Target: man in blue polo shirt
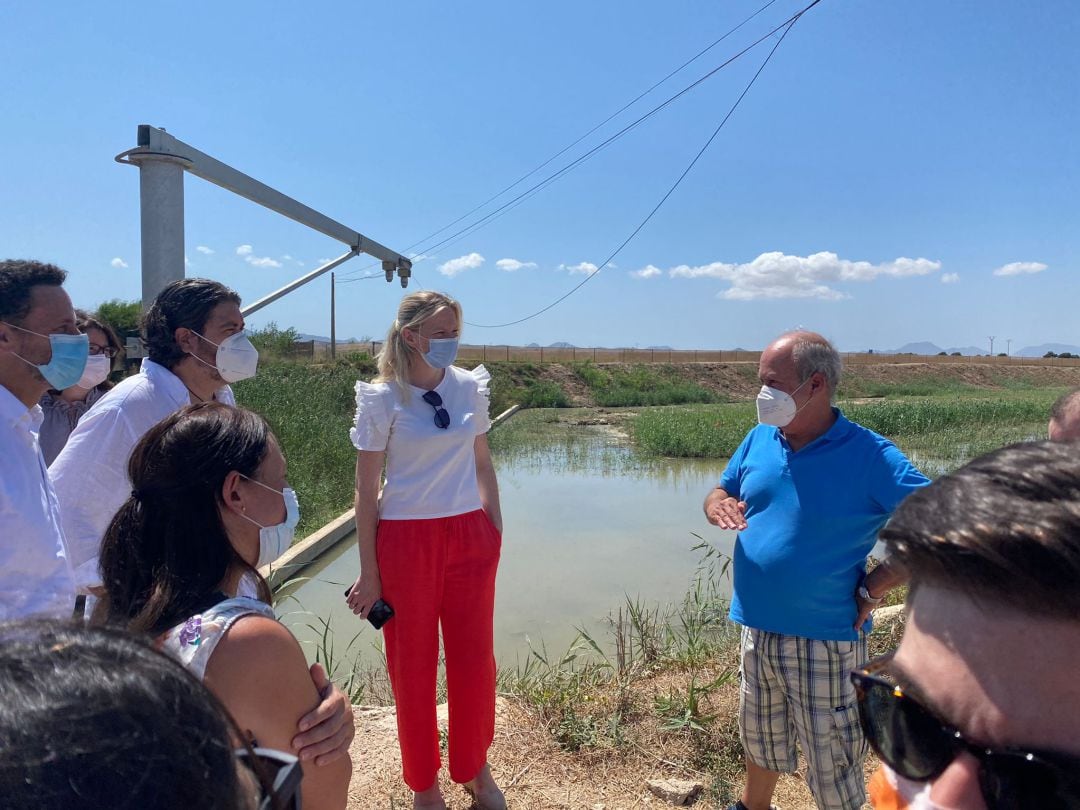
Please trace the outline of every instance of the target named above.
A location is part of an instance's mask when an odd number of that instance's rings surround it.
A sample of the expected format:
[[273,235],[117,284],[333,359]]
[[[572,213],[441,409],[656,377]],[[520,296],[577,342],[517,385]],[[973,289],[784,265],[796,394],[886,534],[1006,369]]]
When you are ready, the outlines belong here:
[[819,334],[801,331],[781,335],[762,354],[759,365],[758,425],[747,434],[703,506],[709,523],[739,532],[735,546],[731,620],[743,624],[739,729],[746,756],[747,782],[735,810],[768,810],[779,773],[796,771],[796,740],[808,762],[807,782],[820,809],[859,810],[866,798],[862,766],[867,748],[859,726],[855,693],[848,672],[865,662],[869,613],[906,575],[884,563],[866,575],[866,562],[879,530],[904,497],[929,482],[890,441],[846,419],[831,403],[840,379],[841,359],[833,346]]

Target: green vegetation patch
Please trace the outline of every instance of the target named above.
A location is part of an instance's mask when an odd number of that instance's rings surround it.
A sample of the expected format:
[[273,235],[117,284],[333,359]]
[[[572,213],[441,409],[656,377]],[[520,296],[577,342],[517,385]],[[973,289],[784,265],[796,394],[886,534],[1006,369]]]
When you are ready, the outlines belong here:
[[290,484],[296,489],[301,506],[301,522],[296,534],[301,537],[321,527],[350,507],[353,493],[356,451],[349,439],[355,408],[354,386],[357,379],[371,379],[370,358],[364,354],[339,359],[335,364],[314,365],[279,361],[261,362],[257,377],[234,384],[238,404],[260,413],[268,422],[281,443],[287,461]]
[[658,365],[635,365],[628,368],[607,368],[601,369],[590,361],[573,365],[574,372],[590,389],[596,404],[603,407],[633,407],[716,402],[716,394],[697,384],[682,379],[675,370],[668,366]]
[[559,386],[552,382],[542,380],[542,369],[537,363],[509,361],[488,363],[486,367],[492,375],[490,401],[490,412],[492,416],[498,415],[515,404],[528,408],[547,407],[563,408],[569,406],[569,399]]
[[690,407],[657,408],[638,414],[631,423],[631,437],[639,451],[654,456],[725,458],[731,456],[749,430],[757,422],[753,404],[739,403]]
[[[901,399],[862,404],[841,404],[844,414],[853,421],[893,440],[929,475],[934,476],[950,471],[976,456],[1010,443],[1043,437],[1050,406],[1062,389],[1023,389],[1004,392],[994,398],[944,397],[933,399]],[[656,456],[724,458],[733,453],[747,432],[756,422],[753,404],[744,403],[654,409],[635,415],[631,427],[631,435],[639,451]]]

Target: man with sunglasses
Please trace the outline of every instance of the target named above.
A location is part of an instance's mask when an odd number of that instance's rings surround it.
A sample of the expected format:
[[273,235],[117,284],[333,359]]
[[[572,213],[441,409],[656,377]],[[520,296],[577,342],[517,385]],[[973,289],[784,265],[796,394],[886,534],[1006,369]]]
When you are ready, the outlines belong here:
[[906,628],[897,652],[853,673],[865,735],[884,763],[871,782],[871,795],[878,810],[950,808],[954,810],[1014,810],[1019,807],[1058,810],[1080,807],[1080,564],[1080,456],[1072,444],[1041,442],[1009,446],[977,459],[905,500],[881,535],[892,556],[910,575]]
[[866,574],[867,557],[883,524],[903,498],[929,482],[890,441],[848,420],[832,403],[841,373],[841,358],[832,345],[819,334],[800,331],[779,336],[761,355],[758,371],[762,386],[756,402],[760,424],[748,433],[703,506],[708,520],[720,528],[738,531],[733,558],[734,584],[730,618],[743,626],[740,701],[740,731],[748,777],[736,810],[768,810],[779,774],[797,769],[796,743],[807,759],[806,780],[819,809],[858,810],[866,799],[862,765],[866,751],[849,671],[865,661],[869,613],[904,576],[886,563]]

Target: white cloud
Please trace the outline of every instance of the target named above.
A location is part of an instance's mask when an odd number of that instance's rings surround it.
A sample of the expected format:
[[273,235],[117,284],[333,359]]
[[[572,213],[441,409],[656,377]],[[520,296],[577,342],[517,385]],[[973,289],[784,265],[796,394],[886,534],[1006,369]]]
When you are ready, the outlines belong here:
[[1041,272],[1047,269],[1048,265],[1038,262],[1013,262],[998,268],[993,271],[993,275],[998,276],[1011,276],[1025,274],[1033,274]]
[[867,282],[882,276],[899,277],[928,275],[940,269],[942,263],[922,258],[914,259],[903,257],[879,264],[841,259],[833,252],[821,252],[804,257],[789,255],[777,251],[762,254],[749,263],[739,264],[717,262],[695,267],[682,265],[669,270],[669,276],[677,278],[714,278],[729,282],[731,286],[717,295],[721,298],[731,300],[787,299],[812,298],[823,300],[840,300],[851,296],[829,285],[838,282]]
[[293,257],[290,254],[286,254],[280,257],[284,261],[293,261]]
[[128,268],[129,266],[121,257],[116,257],[111,260],[110,264],[113,268],[120,269]]
[[196,251],[202,254],[207,255],[212,255],[216,252],[208,246],[200,245],[196,246]]
[[260,267],[279,268],[283,265],[278,261],[270,257],[260,257],[246,256],[245,259],[251,266]]
[[243,257],[244,261],[255,267],[264,268],[281,268],[283,263],[270,257],[260,257],[253,255],[253,246],[249,244],[241,244],[236,249],[236,255]]
[[523,269],[533,269],[537,267],[536,262],[523,262],[519,260],[511,258],[506,258],[496,261],[496,267],[501,270],[508,272],[514,272]]
[[559,264],[559,270],[565,270],[572,274],[582,274],[591,275],[597,272],[599,268],[594,264],[590,262],[582,262],[575,265],[571,265]]
[[437,268],[440,273],[449,277],[453,277],[469,269],[474,269],[482,266],[485,260],[483,256],[473,251],[472,253],[450,260],[442,264]]
[[941,283],[945,284],[958,283],[960,278],[958,273],[944,273],[940,278]]
[[653,278],[658,276],[663,275],[663,271],[659,268],[649,263],[645,268],[628,273],[631,277],[643,279]]

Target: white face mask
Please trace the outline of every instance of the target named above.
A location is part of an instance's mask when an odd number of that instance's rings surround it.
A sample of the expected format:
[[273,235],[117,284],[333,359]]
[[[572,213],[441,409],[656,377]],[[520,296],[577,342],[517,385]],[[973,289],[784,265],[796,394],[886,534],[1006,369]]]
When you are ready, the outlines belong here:
[[931,783],[912,781],[898,774],[883,762],[870,780],[869,792],[872,803],[877,807],[902,807],[908,810],[952,810],[930,799]]
[[294,490],[287,487],[279,491],[240,473],[244,478],[270,491],[282,495],[286,508],[286,518],[283,523],[270,526],[264,526],[246,515],[241,513],[242,517],[260,528],[260,547],[259,554],[255,567],[260,568],[277,560],[292,544],[294,537],[294,531],[299,521],[300,515],[298,501]]
[[216,363],[212,365],[193,354],[189,355],[204,364],[215,368],[224,381],[231,383],[254,377],[257,371],[259,353],[243,331],[231,335],[219,344],[215,343],[194,330],[190,330],[196,335],[217,348]]
[[102,354],[100,355],[89,355],[82,376],[76,384],[78,388],[89,389],[94,388],[106,380],[111,370],[112,359]]
[[759,423],[782,428],[788,425],[795,417],[800,409],[796,405],[793,395],[799,391],[809,381],[809,377],[790,394],[769,386],[763,385],[756,399],[757,414]]

